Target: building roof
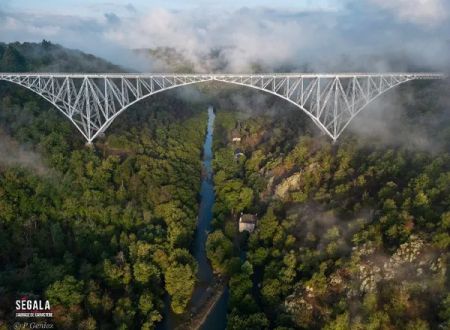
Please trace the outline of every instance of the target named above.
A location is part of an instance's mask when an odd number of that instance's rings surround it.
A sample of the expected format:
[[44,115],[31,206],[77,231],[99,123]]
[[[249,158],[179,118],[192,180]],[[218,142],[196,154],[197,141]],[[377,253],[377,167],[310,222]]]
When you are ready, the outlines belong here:
[[251,214],[242,214],[239,220],[242,223],[250,223],[255,224],[257,220],[257,217],[255,215]]

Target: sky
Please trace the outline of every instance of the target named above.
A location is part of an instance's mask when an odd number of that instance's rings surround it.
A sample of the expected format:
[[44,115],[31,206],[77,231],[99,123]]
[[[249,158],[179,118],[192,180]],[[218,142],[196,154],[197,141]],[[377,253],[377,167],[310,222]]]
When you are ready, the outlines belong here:
[[[122,7],[133,7],[139,10],[148,10],[152,8],[163,8],[176,10],[208,7],[212,7],[226,9],[234,9],[242,7],[273,7],[274,0],[230,0],[220,2],[216,0],[149,0],[121,1],[115,0],[103,1],[81,0],[67,0],[63,1],[57,0],[36,1],[32,0],[1,0],[6,3],[5,7],[13,8],[17,11],[39,13],[46,13],[50,12],[62,14],[93,14],[88,10],[91,8],[101,8],[108,9]],[[295,0],[282,0],[277,2],[276,8],[287,8],[301,10],[316,8],[332,9],[340,7],[344,1],[330,0],[305,0],[301,1]]]
[[145,48],[170,47],[175,49],[192,63],[197,71],[207,71],[218,66],[212,62],[210,54],[216,54],[214,61],[220,61],[226,71],[248,71],[256,62],[268,70],[307,66],[311,70],[369,69],[379,71],[402,70],[406,64],[431,70],[450,70],[450,0],[322,0],[231,0],[223,1],[201,0],[146,0],[128,1],[110,0],[100,1],[78,0],[0,0],[0,42],[27,41],[39,42],[44,39],[100,56],[127,67],[147,71],[152,69],[151,65],[131,55],[130,49]]

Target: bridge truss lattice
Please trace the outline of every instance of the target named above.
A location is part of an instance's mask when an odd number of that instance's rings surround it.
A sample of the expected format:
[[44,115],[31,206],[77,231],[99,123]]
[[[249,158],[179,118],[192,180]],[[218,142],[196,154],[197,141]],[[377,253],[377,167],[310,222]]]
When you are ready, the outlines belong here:
[[442,79],[445,75],[437,73],[341,73],[319,74],[306,73],[274,74],[127,74],[47,73],[0,73],[0,79],[20,85],[36,93],[50,102],[66,116],[77,128],[89,143],[106,130],[117,116],[133,104],[153,94],[178,87],[202,82],[215,81],[250,87],[270,93],[289,101],[306,113],[320,129],[336,141],[355,116],[377,97],[396,86],[411,80],[424,79]]

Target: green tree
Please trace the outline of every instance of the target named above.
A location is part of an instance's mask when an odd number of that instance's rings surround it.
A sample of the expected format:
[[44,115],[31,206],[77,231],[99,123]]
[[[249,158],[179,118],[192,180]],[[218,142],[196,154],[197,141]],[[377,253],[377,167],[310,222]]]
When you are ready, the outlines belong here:
[[171,297],[171,305],[172,309],[176,314],[180,314],[184,312],[193,292],[196,279],[195,272],[189,264],[172,264],[166,269],[165,274],[165,286],[167,291]]
[[51,304],[59,304],[63,305],[67,307],[74,305],[80,304],[84,298],[83,291],[83,281],[77,281],[74,277],[69,275],[70,276],[65,276],[63,280],[55,282],[47,288],[45,294],[47,298]]
[[233,245],[231,241],[225,236],[221,230],[217,230],[208,235],[206,246],[206,250],[208,258],[211,262],[213,268],[215,272],[226,273],[228,270],[228,263],[230,259],[233,255]]

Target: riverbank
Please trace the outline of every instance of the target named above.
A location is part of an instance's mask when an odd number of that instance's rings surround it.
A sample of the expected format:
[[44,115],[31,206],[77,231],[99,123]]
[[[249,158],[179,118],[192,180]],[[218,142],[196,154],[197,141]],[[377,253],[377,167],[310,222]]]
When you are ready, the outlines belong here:
[[[177,327],[176,330],[194,330],[201,329],[203,325],[205,325],[207,320],[211,313],[215,308],[219,301],[223,296],[226,289],[227,280],[222,278],[215,277],[214,283],[207,290],[208,294],[206,298],[202,303],[199,309],[192,313],[190,318],[184,323]],[[205,330],[210,328],[208,326]]]
[[[205,140],[203,148],[202,171],[202,178],[200,193],[200,203],[197,227],[195,237],[193,244],[193,254],[196,260],[198,266],[197,277],[197,281],[187,312],[182,315],[175,315],[169,309],[166,313],[167,317],[164,322],[164,329],[203,329],[207,330],[212,329],[225,329],[227,306],[226,302],[222,304],[217,304],[220,300],[226,290],[226,285],[227,281],[223,278],[214,275],[211,265],[207,257],[206,250],[206,241],[211,228],[210,224],[213,217],[213,207],[215,199],[212,164],[213,156],[213,149],[212,151],[215,114],[212,106],[208,106],[208,119]],[[206,326],[207,322],[211,322],[212,326]],[[165,302],[169,305],[169,299]]]

